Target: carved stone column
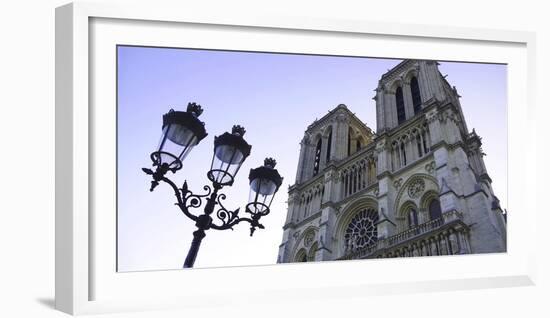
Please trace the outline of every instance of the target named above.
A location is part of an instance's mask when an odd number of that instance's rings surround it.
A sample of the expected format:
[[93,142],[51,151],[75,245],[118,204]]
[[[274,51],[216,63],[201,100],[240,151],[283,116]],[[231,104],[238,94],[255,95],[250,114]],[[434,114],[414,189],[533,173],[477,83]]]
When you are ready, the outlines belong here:
[[339,113],[336,118],[337,123],[336,124],[336,133],[333,137],[334,143],[333,142],[335,157],[335,159],[339,160],[343,159],[347,157],[348,138],[349,124],[349,119],[345,113]]
[[306,133],[300,143],[300,151],[298,167],[296,177],[296,183],[300,183],[306,180],[306,175],[305,173],[306,165],[310,144],[311,143],[309,135]]
[[432,145],[436,144],[443,140],[442,129],[440,120],[440,116],[437,110],[438,109],[431,109],[426,115],[426,119],[428,124],[430,136],[429,137],[429,141],[430,139]]
[[285,228],[283,234],[282,242],[279,246],[279,250],[277,259],[277,263],[281,263],[288,262],[289,260],[290,254],[289,256],[290,250],[291,238],[292,230],[289,228]]
[[297,207],[299,207],[298,197],[296,193],[291,193],[290,195],[289,193],[288,206],[288,211],[286,220],[285,224],[291,223],[295,220],[296,220]]
[[335,234],[334,231],[336,220],[336,210],[331,206],[325,206],[322,211],[319,225],[319,229],[318,233],[319,237],[319,244],[316,256],[316,260],[330,260],[334,259],[337,255],[333,255],[333,251],[336,251],[336,246],[334,246],[332,238]]
[[387,129],[391,129],[397,126],[398,121],[397,120],[397,114],[395,98],[395,94],[389,92],[389,91],[385,90],[383,94],[384,102],[384,106],[386,114],[386,119]]
[[377,122],[376,120],[377,128],[377,133],[382,133],[387,130],[386,129],[387,126],[386,121],[385,106],[383,102],[383,89],[380,85],[376,90],[376,94],[373,98],[376,102]]
[[453,255],[455,254],[459,254],[460,248],[459,244],[458,246],[458,241],[456,236],[455,233],[451,232],[449,232],[448,237],[448,242]]
[[448,245],[446,237],[446,235],[442,235],[440,239],[440,245],[442,253],[442,255],[448,255],[449,253]]
[[430,238],[430,239],[431,255],[439,255],[439,252],[437,247],[437,243],[435,238]]
[[419,256],[420,256],[419,248],[417,244],[415,243],[414,242],[412,246],[413,248],[413,255],[414,257]]

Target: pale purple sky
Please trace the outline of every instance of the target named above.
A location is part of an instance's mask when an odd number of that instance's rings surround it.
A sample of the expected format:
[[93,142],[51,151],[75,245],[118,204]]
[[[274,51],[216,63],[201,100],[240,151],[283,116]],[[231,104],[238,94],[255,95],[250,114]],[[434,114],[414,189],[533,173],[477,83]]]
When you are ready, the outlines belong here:
[[[245,139],[253,146],[251,154],[242,167],[233,186],[222,190],[227,194],[226,207],[232,209],[243,208],[248,198],[248,171],[263,163],[264,157],[274,157],[278,163],[277,168],[285,179],[272,205],[272,213],[261,220],[267,229],[257,231],[251,239],[246,223],[237,225],[234,231],[208,230],[194,267],[208,267],[273,264],[276,260],[286,213],[287,187],[294,183],[299,153],[299,143],[307,126],[342,102],[372,129],[376,131],[374,90],[381,75],[401,61],[397,59],[386,59],[217,51],[119,46],[118,52],[118,267],[121,271],[173,269],[181,268],[195,229],[193,222],[186,218],[174,204],[175,198],[171,189],[163,183],[153,192],[149,192],[150,177],[141,172],[141,167],[150,167],[149,154],[154,151],[160,137],[162,117],[169,109],[184,110],[188,102],[197,102],[203,106],[204,112],[201,117],[209,134],[186,158],[183,169],[168,176],[180,186],[186,179],[191,190],[199,192],[208,181],[206,177],[212,155],[214,136],[230,130],[235,123],[246,127]],[[506,207],[507,122],[506,115],[507,82],[505,65],[441,62],[440,70],[458,90],[468,128],[474,128],[482,138],[486,164],[496,194],[501,200],[502,207]]]

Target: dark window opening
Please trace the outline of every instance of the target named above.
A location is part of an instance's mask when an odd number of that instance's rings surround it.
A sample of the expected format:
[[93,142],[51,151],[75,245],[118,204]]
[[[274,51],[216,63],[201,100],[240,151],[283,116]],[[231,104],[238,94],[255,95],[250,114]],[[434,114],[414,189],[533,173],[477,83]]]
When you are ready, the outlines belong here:
[[409,228],[413,228],[417,226],[418,224],[418,218],[417,211],[414,209],[410,209],[409,211],[408,218]]
[[398,124],[399,124],[403,123],[406,119],[405,115],[405,111],[403,95],[402,88],[398,87],[395,94],[396,96],[396,106],[397,110]]
[[413,101],[414,114],[420,113],[421,109],[421,104],[422,104],[419,86],[418,82],[416,77],[413,77],[410,84],[412,97]]
[[438,200],[435,199],[430,202],[429,207],[430,219],[433,220],[437,219],[442,217],[442,215],[440,203]]
[[349,128],[348,133],[348,139],[347,150],[348,156],[351,155],[351,141],[352,133],[351,128]]
[[402,166],[406,166],[407,165],[407,161],[405,145],[402,142],[401,146],[401,150],[403,159]]
[[321,155],[321,148],[322,142],[321,138],[320,138],[317,143],[315,154],[314,165],[314,175],[315,175],[319,172],[319,168]]
[[425,132],[427,133],[424,133],[422,140],[424,149],[424,153],[428,153],[429,151],[429,149],[428,149],[426,140],[427,136],[429,133],[430,132]]
[[329,162],[331,157],[331,151],[332,135],[332,131],[330,131],[328,137],[327,144],[326,161],[327,162]]
[[422,148],[421,139],[419,135],[416,137],[417,149],[418,153],[418,157],[422,157],[423,153],[422,152]]

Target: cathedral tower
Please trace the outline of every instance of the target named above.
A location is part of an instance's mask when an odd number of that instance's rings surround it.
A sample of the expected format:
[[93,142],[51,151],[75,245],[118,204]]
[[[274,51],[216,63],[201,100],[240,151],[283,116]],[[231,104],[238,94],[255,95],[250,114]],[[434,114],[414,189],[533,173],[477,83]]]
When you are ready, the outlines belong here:
[[457,90],[449,84],[439,71],[436,61],[405,60],[382,76],[375,91],[377,121],[376,134],[342,104],[308,127],[301,142],[301,148],[295,183],[289,189],[288,209],[282,243],[279,249],[278,262],[287,262],[405,256],[417,256],[501,252],[506,251],[506,236],[505,221],[483,161],[480,138],[474,131],[469,132],[463,115]]

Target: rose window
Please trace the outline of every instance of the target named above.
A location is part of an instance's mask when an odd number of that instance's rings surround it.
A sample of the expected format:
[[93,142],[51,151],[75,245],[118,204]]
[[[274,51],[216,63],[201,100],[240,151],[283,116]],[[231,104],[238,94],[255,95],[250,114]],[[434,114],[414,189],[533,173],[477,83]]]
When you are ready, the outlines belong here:
[[378,214],[376,210],[372,209],[365,209],[356,214],[352,219],[348,225],[344,235],[345,245],[345,251],[352,251],[369,246],[376,242],[377,238],[377,228],[376,224],[378,220]]

